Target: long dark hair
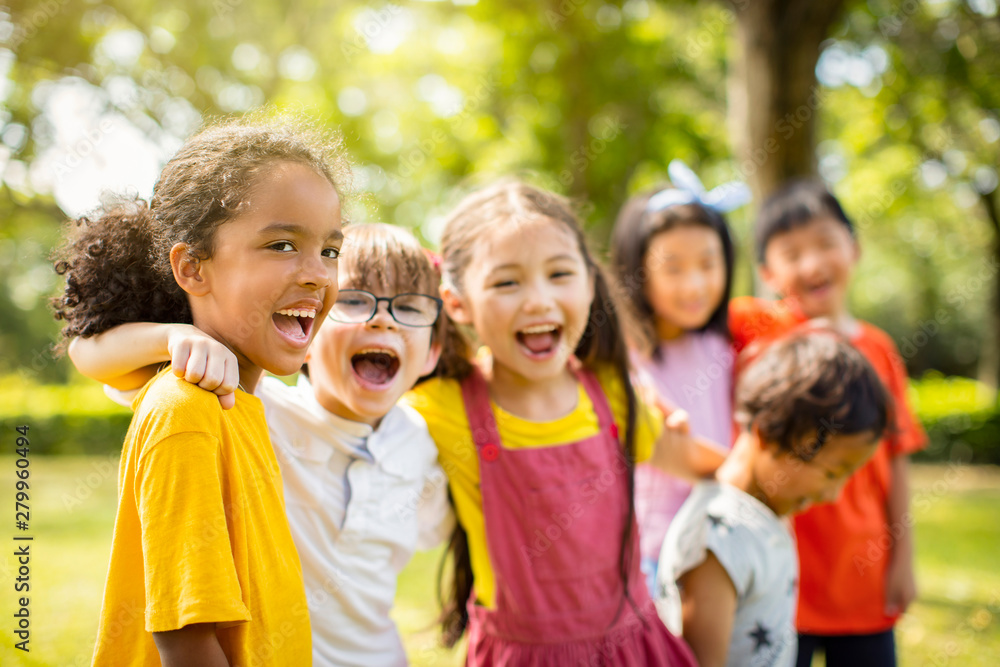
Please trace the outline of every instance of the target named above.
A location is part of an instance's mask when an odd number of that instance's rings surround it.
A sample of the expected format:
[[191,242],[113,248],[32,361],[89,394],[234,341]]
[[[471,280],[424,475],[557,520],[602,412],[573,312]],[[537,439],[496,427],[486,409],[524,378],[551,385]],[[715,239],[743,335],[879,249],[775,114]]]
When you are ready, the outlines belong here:
[[[505,224],[519,224],[530,219],[549,219],[565,225],[574,235],[589,272],[594,278],[595,289],[586,327],[573,354],[589,369],[611,366],[618,375],[625,393],[627,412],[624,434],[624,454],[627,470],[628,514],[621,540],[619,569],[624,591],[622,602],[636,606],[629,593],[629,571],[634,558],[634,485],[635,435],[639,402],[630,381],[628,352],[618,309],[605,273],[589,249],[580,223],[570,202],[565,198],[518,181],[503,181],[470,194],[460,202],[447,219],[441,243],[443,281],[461,292],[463,275],[472,258],[475,242],[489,233],[489,229]],[[444,644],[450,647],[462,636],[468,624],[467,604],[472,591],[473,579],[466,532],[457,523],[444,558],[451,556],[454,572],[446,599],[442,599],[441,624]],[[463,369],[449,377],[461,380],[470,370],[467,347],[463,350],[445,350],[442,354],[442,368]],[[444,596],[442,581],[445,568],[443,560],[439,578],[439,593]]]
[[340,138],[315,131],[294,120],[262,121],[252,116],[206,128],[188,140],[166,165],[157,181],[150,204],[138,198],[111,199],[93,215],[77,219],[64,244],[54,254],[55,270],[67,281],[62,295],[51,300],[56,319],[67,321],[62,331],[63,340],[92,336],[129,321],[192,323],[192,318],[186,295],[173,278],[169,255],[173,245],[184,242],[193,258],[211,258],[216,229],[241,211],[253,186],[264,171],[276,162],[293,161],[309,166],[328,179],[341,196],[347,169]]
[[648,356],[658,359],[659,349],[655,325],[655,313],[644,292],[647,279],[646,258],[652,239],[659,234],[681,226],[699,226],[708,228],[718,235],[722,248],[726,275],[722,298],[706,323],[699,331],[712,331],[729,340],[728,317],[728,304],[731,293],[735,259],[732,237],[724,217],[716,210],[696,202],[672,205],[657,211],[648,211],[648,204],[651,197],[664,188],[658,188],[637,195],[628,200],[619,212],[612,234],[612,262],[620,290],[631,311],[631,322],[634,326],[633,342]]

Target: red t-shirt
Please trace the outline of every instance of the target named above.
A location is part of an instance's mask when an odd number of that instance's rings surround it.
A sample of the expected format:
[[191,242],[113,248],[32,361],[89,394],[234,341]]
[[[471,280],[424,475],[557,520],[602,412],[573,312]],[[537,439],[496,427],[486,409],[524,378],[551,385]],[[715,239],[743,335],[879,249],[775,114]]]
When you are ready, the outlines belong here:
[[[794,517],[800,564],[800,590],[797,625],[800,632],[831,635],[878,633],[893,627],[897,617],[884,614],[885,582],[893,542],[887,517],[888,496],[892,481],[890,465],[892,457],[916,452],[926,446],[926,435],[908,407],[906,399],[907,378],[904,364],[893,341],[881,329],[860,321],[860,330],[850,341],[871,363],[893,400],[895,422],[871,459],[848,480],[839,498],[833,503],[817,505]],[[730,327],[736,347],[753,355],[765,344],[802,324],[807,318],[786,302],[771,302],[749,297],[733,299],[730,306]]]

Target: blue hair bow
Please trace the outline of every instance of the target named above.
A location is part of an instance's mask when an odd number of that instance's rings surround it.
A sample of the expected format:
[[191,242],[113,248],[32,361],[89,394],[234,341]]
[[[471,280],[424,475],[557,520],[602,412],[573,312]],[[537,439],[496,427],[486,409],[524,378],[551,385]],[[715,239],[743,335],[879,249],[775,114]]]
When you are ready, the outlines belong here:
[[749,187],[744,182],[734,181],[723,184],[707,192],[699,177],[681,160],[673,159],[668,166],[668,173],[674,187],[663,190],[652,196],[647,203],[647,212],[658,212],[670,206],[697,203],[724,213],[734,210],[750,202],[752,197]]

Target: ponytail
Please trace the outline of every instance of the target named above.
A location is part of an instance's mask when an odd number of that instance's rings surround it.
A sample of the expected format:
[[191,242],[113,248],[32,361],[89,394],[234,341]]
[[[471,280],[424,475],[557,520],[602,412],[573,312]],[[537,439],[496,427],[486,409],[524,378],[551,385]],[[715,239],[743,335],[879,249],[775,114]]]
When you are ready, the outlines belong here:
[[[439,566],[438,577],[438,597],[442,610],[438,620],[442,629],[442,643],[447,648],[451,648],[460,640],[468,625],[469,619],[467,604],[472,595],[474,579],[466,532],[457,521]],[[453,574],[445,595],[444,577],[449,555],[451,559]],[[454,509],[453,498],[449,490],[449,501]]]

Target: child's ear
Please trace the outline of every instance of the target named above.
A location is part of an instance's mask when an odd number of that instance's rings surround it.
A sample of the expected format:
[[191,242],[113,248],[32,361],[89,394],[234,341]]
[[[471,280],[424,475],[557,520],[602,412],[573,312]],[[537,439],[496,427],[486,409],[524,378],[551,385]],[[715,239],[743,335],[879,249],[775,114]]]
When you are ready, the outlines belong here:
[[432,342],[428,354],[425,364],[420,373],[420,377],[427,375],[434,371],[440,357],[442,350],[442,344],[439,342]]
[[471,313],[463,297],[452,287],[443,283],[439,290],[444,306],[445,310],[450,318],[457,324],[472,325]]
[[760,453],[770,453],[773,458],[777,458],[781,452],[781,448],[777,443],[769,442],[761,435],[758,424],[754,423],[750,427],[753,442]]
[[210,292],[208,283],[203,273],[202,263],[190,253],[186,244],[178,243],[171,248],[170,255],[170,262],[174,278],[180,287],[186,292],[194,296],[204,296]]

